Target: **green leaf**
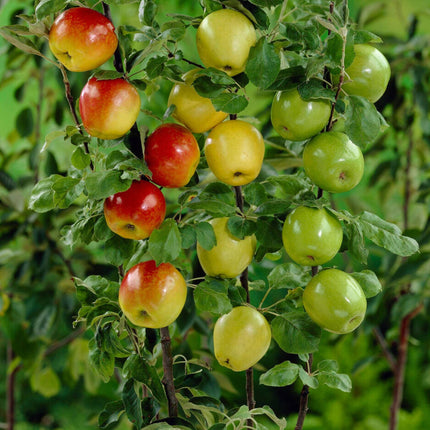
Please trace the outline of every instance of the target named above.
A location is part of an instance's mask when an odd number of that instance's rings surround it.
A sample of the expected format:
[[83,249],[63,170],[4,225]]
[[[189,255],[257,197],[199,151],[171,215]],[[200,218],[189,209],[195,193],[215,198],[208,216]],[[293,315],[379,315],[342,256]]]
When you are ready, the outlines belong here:
[[149,239],[149,251],[151,255],[156,262],[157,265],[164,262],[172,262],[178,257],[181,251],[181,236],[176,222],[172,219],[166,219],[160,227],[160,228],[153,231]]
[[17,116],[15,122],[16,128],[21,137],[27,137],[31,135],[34,129],[34,125],[33,112],[31,108],[27,107],[22,110]]
[[122,391],[122,398],[127,416],[131,423],[135,425],[137,429],[141,429],[143,422],[141,403],[139,398],[135,391],[133,379],[129,379],[125,384]]
[[251,182],[251,183],[243,187],[243,193],[245,201],[251,205],[258,206],[260,205],[268,199],[267,193],[263,185],[257,182]]
[[399,256],[406,257],[414,254],[419,251],[419,245],[414,239],[402,235],[400,230],[397,226],[382,219],[375,214],[365,212],[357,218],[366,237],[377,245]]
[[123,373],[125,378],[132,378],[146,385],[148,389],[150,389],[152,394],[160,404],[166,404],[167,400],[164,388],[155,366],[151,366],[144,358],[139,356],[136,354],[132,354],[127,359],[123,366]]
[[323,82],[317,79],[311,79],[305,82],[304,82],[298,86],[298,90],[300,95],[302,99],[308,101],[308,100],[321,99],[329,100],[331,102],[335,102],[335,95],[332,90],[328,89],[329,88],[324,87]]
[[278,176],[271,176],[267,178],[267,182],[275,187],[275,192],[272,193],[276,198],[281,199],[287,199],[292,200],[300,193],[310,189],[311,186],[308,179],[299,177],[296,175],[280,175]]
[[200,200],[200,198],[196,197],[186,205],[191,209],[196,210],[203,210],[209,214],[217,217],[224,216],[228,216],[232,215],[236,213],[236,209],[234,205],[227,204],[219,200],[214,199],[206,200]]
[[232,114],[237,114],[244,110],[248,106],[248,101],[245,96],[235,93],[223,93],[213,98],[212,99],[212,103],[217,111],[221,111]]
[[363,97],[350,95],[348,98],[349,103],[347,104],[345,118],[345,132],[353,142],[362,148],[365,148],[377,138],[381,129],[381,123],[380,116],[374,104]]
[[382,39],[380,37],[373,33],[369,31],[360,29],[353,32],[354,39],[354,43],[357,44],[380,43],[382,43]]
[[318,375],[318,379],[321,384],[324,384],[332,388],[340,390],[344,392],[351,392],[352,388],[352,384],[351,380],[349,376],[345,374],[339,374],[334,371],[328,372],[320,372]]
[[275,340],[284,352],[297,354],[314,352],[318,349],[321,333],[321,329],[311,320],[307,314],[297,311],[288,312],[276,317],[272,322],[272,333]]
[[285,264],[278,265],[272,270],[268,276],[269,287],[275,289],[293,289],[301,287],[305,287],[312,277],[308,270],[304,267],[293,263],[283,263]]
[[30,380],[30,384],[32,389],[37,392],[48,398],[57,395],[61,388],[61,383],[59,378],[51,367],[45,367],[42,369],[38,369],[32,373]]
[[352,220],[352,222],[348,222],[344,223],[345,231],[345,236],[347,237],[348,249],[352,256],[358,260],[361,264],[366,264],[369,252],[365,245],[364,237],[362,229],[360,225],[356,220]]
[[54,199],[54,193],[52,189],[52,186],[55,181],[55,177],[48,177],[41,180],[36,184],[32,190],[29,201],[29,209],[37,212],[42,213],[47,212],[55,208]]
[[269,87],[275,80],[280,70],[280,58],[278,53],[277,53],[273,43],[269,43],[265,37],[261,37],[257,42],[256,45],[251,48],[250,51],[246,67],[246,72],[251,82],[258,87],[264,89]]
[[229,218],[227,225],[229,230],[233,235],[239,239],[243,239],[247,236],[253,235],[256,231],[257,227],[257,223],[253,221],[240,216],[234,216]]
[[108,171],[98,171],[89,173],[85,180],[85,185],[87,189],[89,198],[92,199],[104,199],[119,192],[126,191],[130,187],[132,180],[121,180],[122,171],[106,170]]
[[362,288],[366,298],[370,298],[375,296],[382,291],[382,286],[379,280],[374,272],[370,270],[362,270],[364,271],[351,273],[351,275],[358,281]]
[[93,338],[89,344],[90,349],[89,358],[91,365],[95,368],[102,379],[106,383],[109,381],[114,372],[115,363],[115,359],[114,355],[105,351],[100,350],[97,344]]
[[53,195],[54,199],[53,199],[55,207],[63,209],[67,208],[82,194],[84,185],[79,178],[73,178],[69,176],[64,177],[59,175],[54,175],[56,179],[52,186]]
[[[133,256],[135,247],[137,242],[129,239],[123,238],[115,234],[111,237],[105,241],[105,253],[104,255],[106,260],[113,265],[118,266],[124,263],[125,260],[127,260]],[[92,230],[94,231],[94,227]]]
[[297,86],[301,82],[302,82],[304,77],[306,73],[305,69],[301,66],[290,67],[285,69],[281,69],[278,75],[275,80],[268,89],[276,91],[281,90],[286,90]]
[[46,337],[53,326],[57,313],[57,308],[52,305],[48,305],[42,309],[35,319],[33,323],[33,336],[40,338]]
[[287,200],[281,199],[272,199],[262,203],[256,209],[254,214],[261,215],[266,215],[266,216],[278,214],[285,214],[291,205],[291,202]]
[[13,25],[9,26],[5,26],[0,28],[0,35],[13,45],[24,52],[29,54],[41,56],[45,58],[41,52],[37,48],[33,42],[29,39],[25,37],[19,35],[19,28],[23,26],[16,26]]
[[139,6],[138,11],[138,15],[140,23],[144,25],[151,26],[152,26],[156,16],[158,9],[158,3],[152,0],[141,0]]
[[276,365],[272,368],[266,372],[261,375],[259,380],[260,384],[268,386],[276,387],[280,387],[287,386],[293,384],[296,380],[299,374],[299,368],[301,367],[296,364],[289,361],[282,362],[284,363]]
[[300,365],[299,370],[299,377],[302,383],[314,389],[318,388],[319,384],[319,382],[316,376],[311,375],[307,372]]
[[394,305],[391,311],[391,320],[393,323],[397,323],[414,310],[422,303],[423,297],[419,294],[410,293],[410,294],[401,295]]
[[196,238],[198,242],[204,249],[209,250],[213,248],[216,244],[216,239],[213,228],[211,224],[207,222],[201,222],[195,226]]
[[119,400],[107,403],[104,408],[99,415],[98,420],[98,424],[100,428],[106,430],[110,430],[116,427],[125,411],[124,408],[124,404],[122,400]]
[[185,225],[180,228],[180,229],[182,248],[184,249],[188,249],[192,247],[196,243],[197,239],[196,231],[194,227],[191,225]]
[[212,278],[208,278],[208,279],[198,284],[194,291],[194,299],[196,307],[201,311],[205,311],[210,312],[216,315],[221,315],[229,312],[232,308],[232,306],[228,296],[228,288],[229,284],[228,281]]
[[283,246],[282,239],[282,225],[281,221],[273,218],[265,217],[260,217],[257,223],[256,238],[262,245],[267,247],[271,249],[278,249]]
[[59,11],[63,10],[69,1],[67,0],[41,0],[37,5],[35,9],[35,13],[37,20],[41,20],[45,17],[51,14],[54,14]]

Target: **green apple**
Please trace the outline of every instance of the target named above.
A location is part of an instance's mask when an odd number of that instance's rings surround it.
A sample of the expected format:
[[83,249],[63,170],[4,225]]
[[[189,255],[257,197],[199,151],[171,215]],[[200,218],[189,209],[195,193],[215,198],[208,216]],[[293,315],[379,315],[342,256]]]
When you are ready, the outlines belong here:
[[121,283],[119,291],[119,305],[125,316],[134,324],[141,327],[154,328],[160,328],[168,326],[176,320],[183,308],[186,300],[187,292],[187,287],[186,282],[181,273],[170,263],[163,263],[157,266],[154,260],[139,263],[131,268],[124,277]]
[[232,186],[238,186],[245,185],[253,181],[257,177],[260,172],[264,158],[265,148],[264,140],[259,130],[250,123],[240,120],[229,120],[221,123],[211,130],[205,142],[205,154],[208,165],[213,174],[221,181]]
[[216,241],[216,245],[210,250],[204,249],[197,241],[197,255],[200,263],[203,269],[206,274],[213,277],[230,278],[234,278],[242,273],[251,262],[255,253],[256,243],[256,239],[254,235],[245,237],[244,239],[239,239],[232,235],[227,226],[228,217],[211,219],[210,223],[214,230]]
[[314,276],[305,288],[303,295],[303,305],[310,318],[321,327],[326,330],[334,333],[343,334],[348,333],[356,329],[361,323],[365,316],[367,305],[366,297],[359,283],[350,275],[338,269],[328,269],[320,271],[316,276]]
[[355,187],[361,180],[364,172],[364,160],[362,152],[358,146],[353,143],[345,133],[339,132],[332,131],[322,133],[314,137],[306,145],[303,154],[303,166],[308,177],[319,187],[324,190],[334,193],[339,193],[348,191]]
[[198,69],[194,69],[186,73],[183,77],[184,82],[178,82],[172,88],[168,100],[168,106],[174,105],[175,108],[171,116],[184,125],[194,133],[202,133],[211,129],[224,120],[229,115],[221,111],[216,111],[210,99],[200,96],[195,89],[192,84]]
[[338,252],[342,243],[343,235],[342,227],[340,222],[324,208],[314,208],[303,206],[299,206],[287,215],[283,228],[282,236],[284,247],[287,253],[293,261],[301,265],[310,266],[317,266],[325,263],[331,260]]
[[360,96],[364,97],[373,103],[380,99],[386,90],[391,74],[390,66],[386,58],[378,49],[371,45],[365,44],[358,44],[354,46],[355,57],[351,65],[345,69],[346,76],[342,88],[347,94]]
[[76,72],[88,71],[97,68],[107,61],[114,53],[118,45],[118,41],[113,24],[110,20],[100,13],[92,9],[83,7],[75,7],[66,10],[59,15],[55,20],[50,30],[49,37],[49,45],[51,50],[54,55],[68,70]]
[[249,54],[250,49],[256,42],[256,34],[254,26],[250,20],[244,15],[236,10],[228,9],[220,9],[209,14],[203,19],[198,28],[196,36],[196,40],[198,53],[203,63],[207,67],[211,67],[222,70],[229,75],[232,76],[244,71]]
[[271,108],[271,121],[274,128],[281,137],[293,141],[300,141],[305,140],[319,133],[327,124],[330,118],[331,104],[325,100],[316,100],[304,101],[301,97],[296,87],[283,91],[278,91],[274,97]]
[[271,331],[270,326],[265,317],[258,311],[254,308],[247,306],[239,306],[233,308],[230,312],[220,317],[215,324],[213,336],[215,357],[222,366],[229,368],[234,371],[243,371],[255,365],[265,354],[270,346],[271,338]]

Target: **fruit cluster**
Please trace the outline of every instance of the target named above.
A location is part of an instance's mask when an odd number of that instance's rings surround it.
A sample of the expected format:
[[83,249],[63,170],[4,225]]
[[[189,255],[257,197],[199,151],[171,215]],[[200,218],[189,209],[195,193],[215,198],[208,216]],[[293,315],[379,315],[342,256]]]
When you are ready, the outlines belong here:
[[[144,142],[144,159],[152,176],[133,182],[129,189],[108,197],[104,203],[104,214],[108,228],[123,238],[138,240],[149,238],[152,232],[162,225],[166,212],[166,201],[159,187],[178,188],[186,186],[194,175],[201,157],[199,145],[193,133],[205,133],[204,154],[209,169],[218,180],[230,186],[237,187],[251,183],[261,173],[265,152],[265,144],[261,132],[252,124],[242,119],[229,118],[227,113],[216,110],[210,99],[200,95],[193,86],[201,70],[195,69],[188,72],[172,88],[168,101],[174,119],[181,124],[165,123],[156,128]],[[346,192],[355,187],[363,176],[364,162],[361,150],[342,129],[332,130],[334,103],[323,99],[304,100],[296,87],[276,92],[271,109],[272,126],[281,137],[290,141],[304,142],[303,165],[305,173],[318,189],[331,193]],[[119,304],[125,316],[136,326],[156,328],[164,327],[174,322],[184,307],[188,286],[179,271],[170,263],[157,264],[151,260],[135,265],[124,275],[119,292]],[[49,42],[52,52],[65,67],[72,71],[86,71],[99,67],[114,55],[118,42],[113,25],[105,16],[91,9],[76,6],[58,15],[50,31]],[[79,100],[79,109],[83,125],[88,134],[99,139],[118,139],[130,131],[139,116],[141,104],[139,93],[125,77],[111,79],[90,78],[82,90]],[[347,333],[355,329],[363,320],[366,310],[366,298],[359,284],[351,275],[334,268],[327,268],[315,274],[303,291],[303,305],[310,318],[323,328],[336,333]],[[219,69],[232,78],[245,70],[250,50],[256,44],[257,36],[253,23],[241,12],[231,9],[221,9],[207,15],[199,25],[196,38],[197,51],[205,67]],[[320,204],[313,206],[298,206],[286,215],[282,236],[284,247],[289,257],[298,265],[317,267],[330,261],[340,250],[343,239],[342,224],[328,209]],[[271,337],[270,325],[261,312],[249,304],[235,307],[216,321],[214,329],[214,352],[219,363],[236,371],[245,370],[259,361],[269,348]],[[239,239],[229,231],[227,216],[209,220],[217,243],[209,250],[197,242],[197,256],[204,271],[209,277],[234,278],[240,275],[252,261],[256,250],[256,237],[252,234]],[[348,94],[364,96],[372,103],[381,97],[387,87],[390,71],[387,59],[372,45],[356,44],[354,61],[338,76],[332,76],[332,82]]]

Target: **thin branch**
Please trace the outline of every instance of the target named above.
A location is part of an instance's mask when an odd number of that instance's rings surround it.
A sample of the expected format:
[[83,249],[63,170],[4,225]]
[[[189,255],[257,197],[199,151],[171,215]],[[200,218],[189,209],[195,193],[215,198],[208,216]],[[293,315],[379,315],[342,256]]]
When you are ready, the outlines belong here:
[[174,380],[173,371],[173,363],[171,351],[171,341],[168,327],[164,327],[160,329],[161,338],[162,354],[162,358],[164,375],[162,381],[163,385],[164,385],[168,401],[169,417],[174,417],[178,416],[178,403],[175,392]]
[[[299,412],[295,428],[295,430],[302,430],[304,423],[308,410],[309,387],[308,385],[304,385],[301,391],[300,397],[300,401]],[[311,373],[312,369],[313,355],[310,353],[307,365],[308,369],[308,373]]]
[[396,360],[392,353],[390,351],[387,343],[384,337],[380,331],[379,328],[375,327],[374,329],[373,327],[373,333],[375,337],[382,349],[383,353],[387,360],[392,371],[394,372],[396,367]]
[[45,351],[43,355],[46,357],[53,353],[59,349],[71,343],[85,332],[86,328],[85,326],[81,326],[80,328],[74,331],[67,336],[62,339],[51,344]]

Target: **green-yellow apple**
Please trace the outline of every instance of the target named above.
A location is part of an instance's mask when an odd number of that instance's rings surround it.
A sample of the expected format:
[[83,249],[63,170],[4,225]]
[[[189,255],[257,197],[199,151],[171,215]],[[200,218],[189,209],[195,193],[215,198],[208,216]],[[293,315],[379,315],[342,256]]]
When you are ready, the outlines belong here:
[[97,68],[106,62],[114,53],[118,45],[118,41],[113,24],[110,20],[100,13],[92,9],[83,7],[75,7],[64,11],[56,18],[50,30],[49,37],[49,45],[51,50],[54,55],[68,70],[76,72],[88,71]]
[[305,140],[319,133],[327,124],[330,118],[331,104],[326,100],[316,100],[304,101],[301,97],[296,87],[283,91],[278,91],[274,97],[271,108],[271,121],[274,128],[281,137],[293,141],[300,141]]
[[216,245],[210,250],[204,249],[197,241],[197,255],[200,263],[205,273],[211,277],[233,278],[241,274],[251,262],[255,253],[256,243],[256,239],[254,235],[245,237],[241,239],[236,238],[229,230],[227,225],[228,217],[211,219],[210,223],[214,230],[216,241]]
[[164,195],[157,186],[145,180],[133,181],[129,189],[125,191],[117,193],[104,200],[104,214],[107,225],[113,232],[124,238],[138,240],[148,238],[154,229],[159,227],[165,218],[166,206]]
[[326,269],[321,271],[315,276],[311,280],[305,288],[303,295],[303,304],[306,311],[312,320],[325,330],[340,334],[348,333],[356,329],[361,323],[365,316],[367,305],[366,297],[360,285],[352,276],[347,273],[337,269]]
[[236,306],[229,313],[222,316],[216,321],[213,335],[214,349],[215,357],[220,364],[234,371],[243,371],[255,365],[265,354],[270,346],[271,338],[271,328],[265,317],[256,309],[249,306]]
[[162,263],[158,267],[153,259],[133,266],[126,274],[121,283],[119,291],[119,304],[124,314],[134,325],[149,328],[160,328],[168,326],[176,320],[183,308],[186,300],[187,292],[186,281],[180,272],[170,263]]
[[203,19],[198,28],[196,36],[197,48],[200,57],[203,63],[207,67],[211,67],[222,70],[230,76],[236,75],[244,70],[248,59],[250,48],[256,44],[256,33],[253,23],[244,15],[236,10],[228,9],[220,9],[209,14]]
[[211,129],[224,120],[229,115],[221,111],[216,111],[210,99],[200,96],[195,89],[192,84],[194,80],[197,68],[186,73],[183,77],[184,82],[177,82],[172,88],[168,100],[168,106],[176,105],[172,115],[175,119],[184,125],[194,133],[202,133]]
[[213,174],[221,181],[229,185],[234,186],[246,185],[254,180],[260,172],[264,158],[265,148],[264,140],[259,130],[249,123],[241,120],[229,120],[221,123],[211,130],[205,142],[205,154],[208,165]]
[[324,190],[334,193],[346,192],[352,189],[361,181],[364,170],[364,160],[362,152],[358,146],[353,143],[345,133],[333,131],[322,133],[314,137],[306,144],[303,154],[303,166],[308,177],[319,187]]
[[284,223],[282,234],[283,243],[287,253],[293,261],[301,265],[310,266],[315,266],[323,264],[332,259],[338,252],[342,243],[343,235],[342,227],[339,221],[324,208],[314,208],[303,206],[299,206],[288,214]]
[[165,123],[156,128],[152,134],[146,139],[145,144],[144,157],[149,169],[152,173],[152,181],[161,186],[171,188],[176,188],[185,186],[190,180],[196,169],[200,159],[200,150],[197,142],[193,134],[186,128],[179,124]]
[[79,100],[79,109],[83,124],[86,130],[91,136],[103,139],[116,139],[126,134],[131,128],[135,122],[140,111],[141,100],[139,94],[134,86],[124,79],[120,78],[109,80],[98,79],[93,76],[86,84],[82,90]]
[[386,58],[378,49],[371,45],[365,44],[358,44],[354,46],[355,56],[351,65],[345,69],[346,74],[344,83],[341,88],[348,94],[360,96],[364,97],[373,103],[380,99],[386,90],[391,74],[390,66]]

